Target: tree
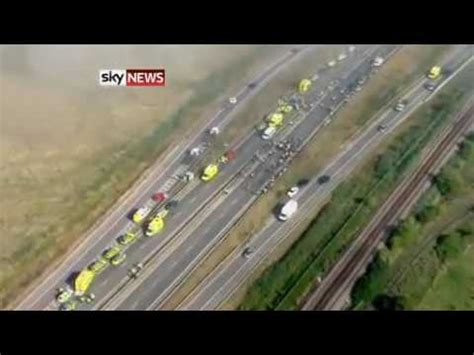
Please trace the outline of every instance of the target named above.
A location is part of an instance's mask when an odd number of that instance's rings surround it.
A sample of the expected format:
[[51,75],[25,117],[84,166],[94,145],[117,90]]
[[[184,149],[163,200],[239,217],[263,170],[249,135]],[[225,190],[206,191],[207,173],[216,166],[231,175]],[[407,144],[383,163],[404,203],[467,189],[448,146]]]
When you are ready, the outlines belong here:
[[444,196],[448,195],[452,190],[452,182],[445,174],[441,174],[435,177],[435,184],[439,192]]
[[438,215],[439,211],[439,205],[425,205],[417,214],[416,216],[417,220],[421,222],[421,223],[425,223],[433,219]]
[[452,171],[448,172],[444,171],[435,178],[435,184],[442,196],[447,196],[458,193],[462,190],[463,186],[463,180],[461,175],[459,171]]
[[436,243],[435,250],[439,259],[443,262],[449,259],[452,259],[456,257],[461,253],[465,246],[465,244],[462,235],[458,232],[454,232],[446,235],[441,235],[437,238]]
[[386,294],[380,294],[375,297],[375,298],[373,302],[373,306],[374,306],[376,310],[383,311],[395,311],[404,310],[405,308],[404,306],[402,297],[398,296],[390,296]]

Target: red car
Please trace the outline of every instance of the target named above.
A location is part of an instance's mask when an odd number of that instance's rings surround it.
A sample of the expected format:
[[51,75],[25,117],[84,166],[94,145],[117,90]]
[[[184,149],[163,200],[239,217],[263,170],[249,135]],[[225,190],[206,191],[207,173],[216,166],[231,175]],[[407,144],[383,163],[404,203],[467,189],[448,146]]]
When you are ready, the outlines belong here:
[[152,195],[152,200],[158,203],[162,202],[167,199],[168,196],[163,192],[158,192]]
[[236,156],[236,152],[233,150],[231,149],[229,150],[223,155],[230,161],[234,160]]

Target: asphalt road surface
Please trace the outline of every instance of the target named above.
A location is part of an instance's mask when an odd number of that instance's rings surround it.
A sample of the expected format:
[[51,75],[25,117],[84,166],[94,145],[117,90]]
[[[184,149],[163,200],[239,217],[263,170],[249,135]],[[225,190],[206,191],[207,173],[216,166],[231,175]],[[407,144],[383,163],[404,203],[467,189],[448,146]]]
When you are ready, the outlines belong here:
[[[197,179],[179,193],[179,206],[167,220],[167,228],[155,237],[145,240],[141,240],[127,249],[128,260],[117,268],[110,267],[98,277],[91,289],[98,299],[93,309],[152,309],[157,308],[207,252],[241,214],[276,172],[285,168],[284,153],[262,140],[255,133],[246,137],[237,148],[237,159],[226,166],[217,179],[205,185]],[[117,237],[125,232],[132,223],[125,217],[131,208],[149,203],[151,193],[170,187],[171,173],[178,175],[187,170],[183,162],[189,163],[186,153],[189,148],[200,144],[206,138],[204,130],[216,125],[222,128],[229,119],[232,106],[228,105],[216,115],[198,135],[166,164],[166,170],[149,183],[144,183],[138,194],[138,200],[128,201],[122,215],[97,228],[96,238],[70,256],[70,262],[49,277],[20,305],[20,309],[55,309],[58,305],[53,301],[56,288],[63,285],[67,277],[86,266]],[[303,118],[294,117],[295,125],[282,129],[279,139],[286,135],[297,149],[308,135],[322,127],[328,115],[328,107],[335,107],[345,96],[339,93],[340,89],[354,87],[356,81],[370,72],[370,60],[377,55],[385,55],[393,50],[394,46],[360,46],[356,52],[334,68],[321,71],[316,87],[325,88],[328,82],[339,79],[332,91],[319,96],[317,88],[307,102],[321,102],[322,106],[317,105]],[[132,280],[127,277],[127,270],[134,264],[143,260],[147,263],[139,279]],[[255,89],[247,88],[237,95],[239,103]],[[255,81],[260,84],[269,77],[263,76]],[[81,305],[80,309],[89,309],[91,306]],[[226,191],[220,192],[225,185]]]
[[[471,99],[459,114],[451,119],[455,122],[448,125],[440,135],[435,138],[436,142],[430,148],[426,155],[420,161],[417,168],[402,181],[379,209],[365,229],[361,232],[347,250],[342,255],[334,266],[325,276],[314,292],[303,305],[302,310],[338,310],[343,308],[350,299],[350,291],[356,281],[363,273],[380,243],[386,235],[388,226],[393,226],[400,217],[408,212],[423,192],[426,186],[431,181],[432,177],[455,150],[460,139],[472,123],[474,118],[473,100]],[[474,90],[472,98],[474,99]]]
[[[178,309],[199,310],[216,309],[238,289],[255,268],[259,266],[266,256],[270,254],[295,227],[303,218],[308,207],[322,202],[330,193],[379,143],[383,141],[385,136],[405,119],[417,107],[431,97],[434,94],[424,89],[424,85],[430,81],[425,79],[418,82],[404,97],[408,102],[404,111],[398,112],[390,108],[383,112],[367,130],[351,144],[325,169],[318,176],[327,175],[331,177],[330,181],[324,184],[319,183],[317,177],[305,188],[300,191],[296,198],[299,203],[299,210],[295,217],[284,223],[277,221],[273,216],[269,217],[263,229],[250,240],[246,247],[250,247],[254,251],[246,259],[242,255],[242,250],[237,250],[226,258],[187,298]],[[473,56],[472,47],[461,46],[456,49],[443,65],[446,71],[452,75],[469,58]],[[380,131],[380,124],[385,127],[384,132]]]
[[[254,134],[247,137],[238,150],[238,158],[219,175],[220,183],[216,181],[209,184],[203,184],[196,180],[181,192],[179,208],[168,218],[166,230],[153,239],[139,242],[127,249],[128,260],[119,267],[110,268],[98,277],[91,290],[98,298],[95,308],[118,309],[147,309],[157,307],[160,303],[186,275],[202,256],[225,231],[231,224],[232,219],[241,214],[260,189],[280,167],[277,165],[282,156],[276,152],[273,157],[253,154],[259,151],[265,155],[270,147]],[[132,225],[126,216],[132,207],[150,204],[150,195],[154,192],[170,189],[174,182],[171,173],[178,175],[184,172],[190,163],[186,153],[189,148],[200,144],[206,137],[206,129],[217,125],[222,129],[230,119],[233,106],[228,103],[192,141],[178,152],[171,154],[171,161],[166,161],[166,169],[158,175],[150,174],[150,181],[145,180],[138,189],[134,197],[130,197],[122,207],[122,215],[112,213],[110,218],[97,228],[84,244],[69,256],[70,257],[21,303],[19,309],[54,309],[58,306],[53,301],[56,288],[63,285],[65,280],[94,260],[118,236],[126,232]],[[293,142],[296,147],[307,133],[319,128],[327,114],[327,107],[334,105],[344,97],[327,93],[320,98],[313,97],[314,101],[323,101],[324,106],[314,108],[300,124],[296,125],[294,136],[300,139]],[[253,168],[257,175],[248,183],[249,178],[244,174],[229,182],[228,193],[223,196],[215,196],[215,191],[239,171],[244,166],[251,172]],[[141,278],[132,282],[127,277],[127,270],[133,263],[149,260]],[[288,54],[253,82],[261,86],[264,81],[295,54]],[[358,57],[377,52],[374,47],[362,46],[353,57],[349,57],[340,67],[350,66],[351,60],[358,62]],[[322,72],[321,77],[328,80],[341,75],[340,70],[333,68],[326,73]],[[251,94],[254,89],[247,87],[237,95],[238,103]],[[346,82],[335,84],[337,90],[341,87],[348,87],[355,82],[345,78]],[[213,200],[212,204],[205,206],[209,200]],[[212,221],[212,225],[202,223]],[[83,304],[82,309],[90,308]],[[251,193],[250,198],[244,194]],[[392,50],[387,46],[386,51]],[[247,185],[244,190],[240,187]],[[316,117],[322,117],[319,121]]]
[[[160,238],[167,239],[167,235],[179,229],[181,219],[198,209],[197,205],[216,190],[219,183],[233,176],[243,168],[244,172],[236,176],[227,186],[228,192],[217,198],[211,207],[203,210],[191,227],[177,234],[165,249],[153,256],[139,278],[130,282],[116,294],[112,290],[117,281],[104,273],[103,284],[99,281],[92,289],[99,299],[107,299],[106,303],[98,301],[95,308],[108,309],[156,309],[200,260],[203,255],[219,240],[250,204],[277,172],[285,168],[284,152],[254,134],[238,150],[237,159],[227,166],[215,181],[207,184],[201,184],[183,199],[180,204],[183,208],[170,217],[168,224],[169,228]],[[339,92],[343,88],[353,87],[362,76],[367,76],[371,70],[371,60],[378,55],[386,56],[394,50],[395,46],[361,47],[356,55],[348,58],[338,66],[329,70],[320,71],[320,77],[316,83],[312,96],[306,99],[307,103],[316,103],[302,119],[282,130],[282,135],[287,135],[286,139],[291,141],[296,150],[313,132],[321,128],[328,117],[328,107],[335,106],[344,99],[345,95]],[[332,81],[333,89],[320,95],[321,90],[325,88]],[[119,282],[127,283],[122,271],[122,278]],[[333,83],[337,77],[339,83]]]
[[150,203],[150,196],[156,192],[170,189],[175,181],[173,177],[186,171],[186,159],[189,148],[199,145],[208,135],[208,130],[212,127],[217,126],[222,130],[233,117],[232,113],[236,111],[246,99],[255,95],[273,77],[293,59],[314,47],[308,47],[298,46],[296,51],[287,52],[275,62],[267,67],[255,78],[251,81],[251,85],[247,85],[236,95],[237,105],[226,103],[222,109],[215,114],[203,128],[187,141],[181,142],[163,158],[150,168],[146,177],[135,186],[133,190],[121,199],[109,214],[95,226],[82,242],[58,265],[45,276],[40,283],[34,286],[16,308],[26,310],[36,309],[55,308],[51,303],[55,296],[57,288],[65,285],[65,281],[88,264],[117,237],[129,229],[132,224],[127,216],[132,209]]

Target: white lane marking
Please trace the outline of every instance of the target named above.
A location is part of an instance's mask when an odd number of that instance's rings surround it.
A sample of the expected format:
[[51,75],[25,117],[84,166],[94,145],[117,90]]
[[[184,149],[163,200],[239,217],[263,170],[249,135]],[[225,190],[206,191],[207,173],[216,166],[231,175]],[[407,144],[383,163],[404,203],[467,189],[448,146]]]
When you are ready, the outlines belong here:
[[[238,200],[231,200],[230,204],[235,204],[237,201]],[[309,115],[311,112],[308,113],[308,114]]]
[[[233,200],[232,199],[231,204],[234,204],[238,202],[237,200]],[[207,233],[209,229],[208,227],[204,232]]]
[[[208,253],[213,246],[213,242],[218,238],[227,232],[228,227],[236,221],[232,218],[226,225],[222,227],[218,233],[213,238],[211,243],[206,245],[206,247],[201,250],[198,255],[193,258],[191,262],[190,262],[185,266],[184,270],[180,272],[179,276],[175,278],[171,284],[163,291],[147,309],[154,309],[157,305],[162,303],[167,300],[170,295],[171,294],[169,290],[174,288],[178,282],[182,282],[183,276],[187,274],[189,270],[194,269],[197,259],[199,261],[203,256]],[[233,217],[239,216],[242,212],[246,210],[253,200],[249,200]]]
[[464,69],[464,67],[468,65],[474,58],[474,55],[473,55],[462,65],[456,70],[447,78],[444,81],[444,82],[439,85],[430,96],[431,97],[435,96],[433,95],[435,94],[450,81],[450,79],[457,75],[460,71]]
[[100,287],[105,286],[107,285],[110,279],[109,278],[105,278],[100,284]]
[[[213,282],[217,282],[220,275],[225,272],[226,268],[222,267],[220,271],[213,277],[210,276],[212,280],[207,283],[207,287],[202,288],[200,292],[196,293],[194,297],[190,300],[191,301],[183,306],[186,308],[192,307],[193,303],[198,299],[200,295],[204,294],[207,289],[211,286]],[[214,301],[215,298],[221,293],[220,290],[224,289],[226,285],[230,283],[232,279],[236,276],[245,264],[245,261],[233,274],[216,293],[211,296],[205,303],[205,304],[199,307],[200,309],[204,308]],[[378,137],[377,135],[372,135],[371,139],[365,142],[359,150],[359,154],[363,154],[367,147],[376,141]],[[406,112],[398,117],[394,117],[395,124],[389,130],[393,130],[394,127],[398,125],[407,117],[412,113],[410,112]],[[334,174],[337,174],[345,169],[345,167],[351,163],[351,159],[349,159],[341,165]],[[258,252],[262,249],[264,245],[268,243],[272,238],[264,242],[257,250]],[[232,264],[237,258],[231,260],[227,266],[230,268]],[[417,103],[411,112],[421,104],[415,100],[413,100]],[[416,99],[418,99],[423,93],[423,92],[416,95]],[[224,293],[228,294],[231,293],[232,289]],[[281,232],[282,227],[278,228],[278,232]],[[383,118],[387,115],[382,115]],[[263,235],[263,232],[258,234]],[[253,259],[253,256],[248,259]],[[273,233],[276,235],[279,233]]]
[[230,203],[234,204],[238,201],[234,200],[231,200],[233,201]]
[[[165,168],[157,177],[153,177],[160,167],[172,165],[181,158],[183,154],[192,144],[205,130],[214,125],[214,122],[225,109],[221,108],[208,123],[203,126],[188,142],[183,148],[181,144],[176,145],[167,155],[150,167],[148,176],[141,181],[133,190],[138,194],[133,199],[133,194],[119,203],[111,213],[100,223],[98,227],[93,229],[64,261],[60,263],[56,273],[54,271],[48,276],[28,295],[15,307],[19,310],[24,304],[29,302],[34,295],[35,291],[43,285],[50,283],[54,277],[63,278],[71,269],[64,270],[64,265],[70,262],[74,259],[79,259],[87,253],[122,220],[123,216],[121,209],[125,207],[128,203],[135,204],[150,192],[146,188],[142,193],[138,193],[142,187],[154,180],[160,180],[167,170]],[[319,46],[306,46],[291,58],[287,54],[265,68],[263,72],[251,81],[260,82],[260,86],[270,79],[273,70],[277,74],[282,65],[289,59],[290,61],[309,48],[321,47]],[[35,299],[40,299],[52,288],[48,285],[44,290],[39,292]],[[99,233],[101,228],[105,228],[107,220],[111,220],[109,226],[103,233]],[[232,115],[230,114],[222,120],[221,125],[225,124]],[[254,97],[259,90],[254,90],[248,97]],[[81,249],[86,249],[78,256],[74,257]],[[93,244],[87,245],[91,240],[94,240]],[[94,239],[93,236],[99,234],[99,237]],[[181,153],[177,154],[177,151],[181,148]],[[246,85],[242,91],[248,88]],[[117,214],[117,218],[113,219]],[[54,283],[58,282],[55,279]],[[167,163],[171,158],[172,160]]]
[[[223,286],[219,288],[217,292],[212,295],[205,303],[204,305],[199,307],[201,309],[205,308],[213,302],[216,297],[220,295],[225,287],[238,273],[244,265],[242,265],[238,270],[234,272],[232,276],[225,282]],[[224,296],[218,304],[222,303],[226,299],[228,298],[228,295],[232,294],[234,290],[238,288],[242,282],[238,281],[240,282],[237,285],[230,289],[225,292]],[[375,142],[378,136],[374,135],[371,140],[365,143],[359,152],[361,156],[364,152],[365,148]],[[281,227],[272,235],[276,236],[267,240],[258,250],[262,249],[263,245],[275,238],[275,242],[276,241],[283,237],[278,238],[281,231],[283,227]],[[412,113],[405,113],[404,117],[399,119],[393,119],[397,122],[389,129],[393,130],[393,128],[397,126],[407,117]],[[346,165],[350,162],[348,161],[341,166],[335,174],[339,174],[344,170]],[[203,289],[196,295],[195,299],[205,291],[205,289],[209,287],[209,283],[208,286]],[[309,204],[310,199],[305,205]],[[252,272],[253,268],[248,271]],[[188,304],[187,307],[191,306],[191,304]],[[250,256],[249,260],[253,259]],[[258,253],[256,251],[254,254]],[[243,280],[245,279],[245,274]],[[262,235],[262,233],[259,234]]]
[[[176,309],[195,309],[194,305],[197,301],[199,304],[199,300],[213,284],[222,277],[225,272],[228,272],[232,264],[236,261],[237,257],[241,254],[240,250],[236,249],[227,256],[223,261],[227,264],[221,264],[220,270],[218,272],[219,266],[210,273],[198,286]],[[199,287],[200,285],[203,285],[200,290]],[[227,265],[224,269],[223,265]]]
[[[199,297],[199,295],[203,294],[206,289],[212,284],[212,281],[215,281],[221,273],[225,271],[225,269],[221,267],[221,270],[213,279],[210,283],[207,283],[208,286],[203,288],[200,293],[199,291],[195,296],[187,305],[185,304],[185,308],[187,308],[192,305],[194,300]],[[395,125],[391,127],[392,129],[403,121],[404,118],[408,117],[411,112],[409,113],[405,112],[403,116],[397,119],[398,114],[394,117],[395,123]],[[417,107],[419,106],[418,98],[419,98],[424,94],[422,93],[418,94],[417,94],[414,100],[416,103],[415,107],[411,110],[409,111],[412,111]],[[219,294],[219,292],[215,292],[217,293],[210,297],[207,302],[203,305],[204,307],[214,300],[213,299]],[[363,147],[361,148],[362,152],[365,148],[365,147],[369,145],[370,141],[363,145]],[[339,172],[346,164],[347,166],[347,162],[341,166],[338,170]],[[228,265],[230,266],[234,260],[232,260]],[[376,140],[374,139],[378,136],[374,136],[372,139]],[[235,275],[239,272],[234,272],[234,276]],[[228,280],[227,280],[226,284],[230,281]],[[203,309],[202,305],[200,308]],[[409,93],[413,93],[413,91]],[[380,121],[380,119],[376,121]],[[222,289],[223,287],[219,288]]]

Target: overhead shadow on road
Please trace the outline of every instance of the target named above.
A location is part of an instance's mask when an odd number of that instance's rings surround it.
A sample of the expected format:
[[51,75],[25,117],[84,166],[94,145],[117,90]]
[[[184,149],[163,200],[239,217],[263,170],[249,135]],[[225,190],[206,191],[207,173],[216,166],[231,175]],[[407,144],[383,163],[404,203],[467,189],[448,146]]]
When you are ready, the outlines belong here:
[[131,210],[126,214],[126,218],[132,221],[133,221],[133,215],[140,209],[137,207]]
[[75,271],[71,273],[70,273],[68,277],[66,279],[66,284],[72,288],[74,287],[74,280],[76,279],[80,272],[79,271]]

